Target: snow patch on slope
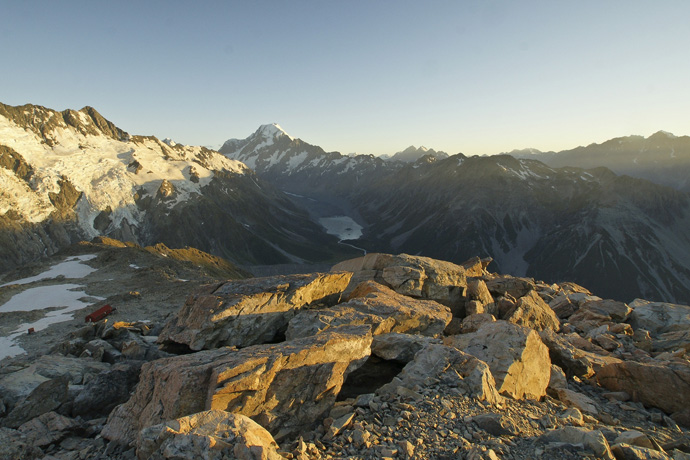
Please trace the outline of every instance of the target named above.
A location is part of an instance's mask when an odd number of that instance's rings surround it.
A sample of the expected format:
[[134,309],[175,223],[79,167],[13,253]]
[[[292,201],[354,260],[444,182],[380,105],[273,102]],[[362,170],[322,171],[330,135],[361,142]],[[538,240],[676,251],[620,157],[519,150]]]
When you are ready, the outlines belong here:
[[[218,153],[199,147],[182,146],[171,141],[166,144],[155,138],[128,138],[123,141],[100,135],[85,135],[72,128],[61,126],[49,133],[53,146],[48,145],[35,133],[16,124],[7,118],[0,116],[0,142],[20,154],[35,171],[28,184],[4,168],[0,169],[0,214],[13,209],[26,221],[37,223],[45,220],[54,209],[48,194],[60,192],[59,180],[65,175],[75,188],[84,193],[77,206],[81,229],[92,238],[100,233],[93,226],[94,219],[102,211],[110,209],[114,225],[119,226],[125,218],[131,225],[141,221],[142,213],[136,205],[134,196],[142,190],[147,194],[154,195],[164,180],[168,180],[179,194],[167,204],[170,208],[198,192],[212,180],[215,170],[224,170],[243,175],[248,169],[241,162],[229,159]],[[189,180],[189,173],[192,169],[200,181],[196,182]],[[134,164],[139,165],[139,169],[130,168]]]

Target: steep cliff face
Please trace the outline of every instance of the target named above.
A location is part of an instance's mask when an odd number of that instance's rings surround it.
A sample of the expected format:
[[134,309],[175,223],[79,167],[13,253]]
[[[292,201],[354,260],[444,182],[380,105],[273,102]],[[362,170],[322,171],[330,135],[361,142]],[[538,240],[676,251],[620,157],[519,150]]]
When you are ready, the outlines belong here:
[[227,158],[209,149],[162,142],[154,137],[130,136],[89,107],[76,111],[59,112],[33,105],[13,107],[0,104],[0,238],[2,254],[0,270],[5,270],[39,257],[54,253],[59,248],[77,241],[103,235],[147,245],[161,242],[173,247],[194,246],[237,261],[259,264],[310,261],[330,261],[349,252],[311,220],[275,189],[255,176],[244,164]]

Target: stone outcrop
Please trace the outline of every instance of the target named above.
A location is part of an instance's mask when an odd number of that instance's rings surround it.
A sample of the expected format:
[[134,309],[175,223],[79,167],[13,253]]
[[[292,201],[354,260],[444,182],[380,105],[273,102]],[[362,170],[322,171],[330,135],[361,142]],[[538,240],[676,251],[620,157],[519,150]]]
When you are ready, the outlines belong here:
[[160,338],[161,325],[142,322],[99,323],[76,329],[50,349],[52,354],[30,362],[19,359],[0,371],[0,458],[95,458],[130,459],[229,458],[250,459],[421,458],[613,458],[687,458],[690,420],[690,344],[684,306],[603,300],[573,283],[547,284],[541,281],[486,273],[486,265],[479,258],[457,266],[419,257],[378,254],[346,262],[361,271],[275,277],[210,285],[191,297],[180,314],[173,316]]
[[244,347],[274,341],[275,337],[284,332],[290,320],[300,310],[306,307],[319,304],[336,304],[351,279],[351,273],[335,273],[279,276],[228,282],[207,288],[204,292],[191,296],[179,312],[165,327],[159,336],[159,343],[173,343],[186,345],[193,350],[211,349],[223,346],[233,346]]
[[488,365],[482,361],[453,347],[437,344],[428,344],[416,354],[413,360],[404,367],[402,372],[389,383],[377,390],[382,394],[390,393],[395,394],[399,392],[399,388],[413,389],[427,386],[429,382],[436,379],[456,385],[463,394],[491,404],[500,403],[503,399],[498,393],[494,379]]
[[539,296],[536,291],[532,290],[522,297],[518,298],[514,308],[508,311],[503,317],[506,321],[540,331],[545,329],[549,329],[557,331],[560,329],[560,321],[552,309]]
[[587,378],[593,376],[596,371],[609,364],[622,362],[620,359],[610,356],[604,356],[577,348],[562,336],[555,333],[548,329],[541,332],[540,336],[544,344],[548,347],[551,360],[565,370],[569,376],[576,376],[580,378]]
[[242,460],[284,460],[277,450],[277,444],[268,431],[246,416],[218,410],[210,410],[169,421],[143,429],[137,439],[137,456],[140,460],[153,459],[151,460],[189,458],[218,459],[231,458]]
[[107,439],[130,443],[142,428],[206,410],[216,409],[243,414],[252,418],[278,437],[308,427],[330,409],[348,373],[362,363],[369,356],[372,339],[367,326],[334,329],[314,336],[274,345],[259,345],[241,349],[223,348],[154,361],[143,366],[140,381],[132,398],[112,412],[102,434]]
[[630,322],[634,329],[643,329],[648,331],[653,335],[676,331],[690,330],[690,306],[659,302],[651,302],[640,299],[636,299],[629,304],[633,310],[630,316]]
[[531,329],[504,321],[484,323],[476,332],[448,337],[444,340],[444,344],[452,346],[472,355],[488,364],[496,382],[496,387],[500,393],[516,399],[528,398],[533,399],[538,399],[545,395],[551,373],[550,369],[551,363],[547,347],[542,342],[537,332]]
[[372,280],[385,285],[399,293],[415,297],[434,300],[452,308],[459,306],[465,293],[467,285],[467,275],[464,267],[452,263],[419,256],[414,256],[403,254],[395,256],[387,254],[371,253],[362,257],[345,261],[333,266],[331,271],[346,271],[353,272],[353,278],[348,291],[352,290],[363,281]]
[[344,325],[370,324],[374,335],[391,332],[436,336],[440,336],[447,325],[451,321],[452,315],[449,308],[434,301],[416,299],[399,294],[389,288],[372,281],[364,281],[350,293],[348,301],[328,309],[302,311],[290,321],[286,334],[288,340],[315,334],[333,327]]
[[690,365],[677,363],[642,363],[630,361],[608,364],[596,373],[597,383],[613,391],[624,391],[631,395],[635,401],[639,401],[648,406],[658,408],[669,414],[686,411],[690,406]]

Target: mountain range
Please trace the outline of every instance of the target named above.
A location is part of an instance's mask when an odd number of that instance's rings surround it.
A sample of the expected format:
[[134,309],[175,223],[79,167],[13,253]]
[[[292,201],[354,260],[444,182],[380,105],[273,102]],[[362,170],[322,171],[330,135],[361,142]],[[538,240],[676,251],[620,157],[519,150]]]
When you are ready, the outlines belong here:
[[15,107],[0,104],[0,270],[5,270],[53,253],[62,247],[101,235],[134,242],[143,246],[161,243],[177,248],[191,246],[237,262],[248,264],[298,263],[339,259],[357,252],[341,245],[273,186],[259,178],[245,165],[206,148],[185,146],[169,141],[165,143],[152,136],[134,136],[122,131],[92,108],[59,112],[35,105]]
[[534,149],[515,150],[509,153],[514,157],[537,159],[553,167],[571,166],[584,168],[607,167],[617,174],[622,174],[645,179],[662,185],[666,185],[690,193],[690,136],[677,136],[664,131],[660,131],[646,138],[642,136],[631,136],[615,138],[599,144],[594,143],[586,146],[558,152],[541,152]]
[[324,150],[287,134],[276,125],[265,125],[244,140],[230,139],[219,151],[254,168],[259,177],[274,184],[318,217],[344,213],[364,226],[364,235],[355,243],[369,251],[402,252],[461,262],[475,255],[493,257],[496,271],[535,277],[552,282],[569,278],[613,298],[635,296],[668,301],[686,301],[690,299],[690,237],[686,231],[690,222],[690,199],[686,193],[641,179],[618,175],[607,168],[551,167],[540,161],[501,155],[487,157],[456,155],[440,159],[431,155],[424,156],[411,163],[363,155],[351,157]]
[[[409,253],[460,262],[476,256],[493,258],[493,270],[555,282],[566,279],[586,285],[602,295],[627,300],[634,297],[677,302],[690,302],[690,198],[678,180],[670,187],[616,173],[593,159],[629,158],[629,151],[637,152],[630,162],[646,172],[662,162],[642,159],[668,157],[681,171],[689,138],[658,133],[646,139],[632,136],[557,154],[535,152],[486,157],[444,154],[430,149],[410,147],[387,159],[369,155],[347,155],[331,152],[288,135],[278,124],[263,125],[246,139],[229,139],[217,152],[208,148],[187,146],[149,136],[129,135],[91,108],[59,112],[36,105],[0,106],[0,272],[51,254],[77,241],[106,236],[146,246],[161,243],[173,248],[191,246],[245,265],[330,263],[368,251]],[[323,218],[340,218],[363,231],[327,234]],[[585,167],[554,165],[556,159],[567,164],[588,157]]]

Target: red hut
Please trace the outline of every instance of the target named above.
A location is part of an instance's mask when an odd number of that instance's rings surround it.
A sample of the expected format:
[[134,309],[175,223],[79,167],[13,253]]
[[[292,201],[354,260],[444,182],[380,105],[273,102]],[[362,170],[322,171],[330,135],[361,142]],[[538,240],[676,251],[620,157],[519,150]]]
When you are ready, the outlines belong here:
[[115,311],[110,305],[104,305],[104,306],[93,312],[85,317],[85,322],[95,322],[99,321]]

